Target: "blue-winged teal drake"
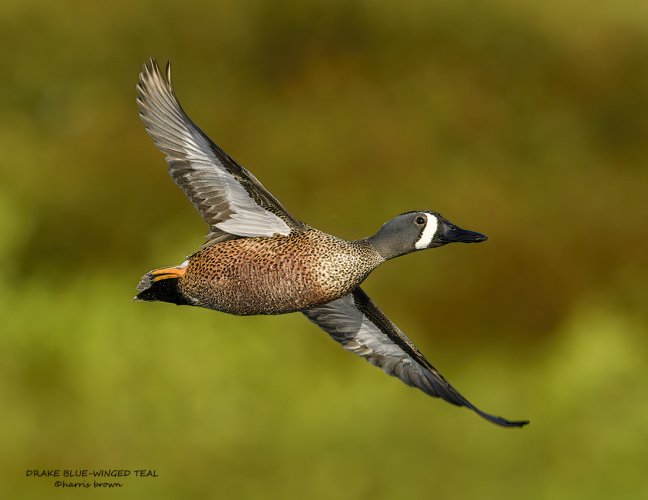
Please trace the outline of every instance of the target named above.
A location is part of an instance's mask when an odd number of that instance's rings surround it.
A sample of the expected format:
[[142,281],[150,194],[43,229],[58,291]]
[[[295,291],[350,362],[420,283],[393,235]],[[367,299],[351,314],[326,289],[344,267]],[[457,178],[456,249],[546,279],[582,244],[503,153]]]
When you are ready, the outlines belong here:
[[237,315],[302,313],[348,350],[431,396],[439,397],[453,404],[470,408],[489,421],[503,426],[520,427],[528,421],[511,421],[482,412],[459,394],[427,360],[405,334],[383,314],[359,286],[370,272],[386,260],[415,251],[438,247],[453,242],[473,243],[485,241],[487,236],[459,228],[436,212],[422,211],[404,213],[384,224],[374,236],[356,241],[347,241],[319,231],[294,218],[273,195],[268,192],[255,177],[214,143],[193,123],[180,106],[172,86],[169,65],[164,76],[153,59],[142,71],[137,87],[140,116],[155,144],[166,156],[171,176],[197,209],[209,226],[207,241],[203,247],[178,266],[155,270],[146,274],[139,283],[137,299],[203,307]]

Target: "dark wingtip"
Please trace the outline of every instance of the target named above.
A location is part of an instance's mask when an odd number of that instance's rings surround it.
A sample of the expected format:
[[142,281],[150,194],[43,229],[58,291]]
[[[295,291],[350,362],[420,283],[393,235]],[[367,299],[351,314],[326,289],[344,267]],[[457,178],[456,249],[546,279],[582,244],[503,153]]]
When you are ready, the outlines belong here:
[[489,418],[488,420],[498,425],[505,427],[514,427],[521,428],[529,424],[531,422],[528,420],[514,421],[510,421],[500,417],[495,417],[493,418]]
[[168,83],[171,84],[171,60],[167,61],[165,73],[166,73],[166,78]]
[[497,425],[504,427],[516,427],[520,428],[530,423],[530,420],[511,421],[498,416],[494,416],[482,411],[472,405],[471,407],[474,411],[485,419]]
[[426,379],[430,384],[427,388],[419,386],[425,392],[433,396],[438,397],[452,404],[465,407],[473,411],[483,418],[494,424],[504,427],[523,427],[531,422],[527,420],[511,421],[501,417],[492,415],[481,410],[471,403],[463,396],[451,385],[447,381],[441,374],[428,363],[426,370]]

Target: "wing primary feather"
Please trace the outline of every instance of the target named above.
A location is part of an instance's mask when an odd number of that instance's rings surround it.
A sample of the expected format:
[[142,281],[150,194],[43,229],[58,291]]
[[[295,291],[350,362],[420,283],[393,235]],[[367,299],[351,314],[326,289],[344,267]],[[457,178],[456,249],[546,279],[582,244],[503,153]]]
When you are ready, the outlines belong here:
[[293,218],[273,195],[266,190],[256,178],[207,137],[192,121],[179,103],[172,85],[171,64],[167,63],[164,75],[153,58],[143,67],[137,86],[137,103],[146,129],[157,147],[165,154],[171,176],[187,196],[210,226],[209,237],[213,240],[223,241],[224,234],[231,238],[261,236],[286,235],[307,230],[308,226]]
[[356,288],[351,294],[321,306],[304,311],[305,315],[345,348],[379,367],[389,375],[397,377],[408,385],[416,387],[431,396],[441,398],[454,405],[467,407],[485,419],[495,424],[506,427],[521,427],[529,423],[528,421],[513,421],[489,414],[477,408],[458,392],[429,362],[405,334],[388,319],[360,288]]

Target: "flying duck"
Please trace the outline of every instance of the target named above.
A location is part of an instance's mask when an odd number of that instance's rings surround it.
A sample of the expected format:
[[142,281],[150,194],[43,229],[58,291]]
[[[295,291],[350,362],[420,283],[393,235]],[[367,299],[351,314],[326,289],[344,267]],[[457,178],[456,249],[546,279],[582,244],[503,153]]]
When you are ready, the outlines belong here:
[[180,265],[151,271],[141,278],[135,300],[158,301],[202,307],[237,315],[302,313],[344,347],[407,384],[455,405],[467,407],[489,421],[505,427],[521,427],[529,421],[512,421],[483,412],[468,401],[438,372],[404,333],[388,319],[360,287],[365,278],[383,262],[398,256],[455,242],[474,243],[485,241],[486,235],[459,228],[437,212],[417,211],[404,213],[385,223],[374,236],[356,241],[349,241],[324,233],[294,218],[256,178],[207,137],[190,119],[179,104],[171,83],[170,64],[166,69],[166,78],[153,59],[142,70],[137,87],[140,116],[157,148],[166,155],[170,175],[187,196],[210,227],[206,243]]

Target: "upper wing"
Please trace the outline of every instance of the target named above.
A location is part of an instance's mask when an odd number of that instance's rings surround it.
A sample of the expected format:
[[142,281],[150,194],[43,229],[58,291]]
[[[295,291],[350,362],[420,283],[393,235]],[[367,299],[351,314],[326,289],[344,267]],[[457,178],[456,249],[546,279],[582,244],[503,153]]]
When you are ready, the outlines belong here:
[[166,79],[162,74],[156,62],[152,59],[142,70],[137,87],[140,116],[155,144],[166,156],[171,176],[182,189],[209,225],[211,240],[223,240],[232,237],[287,235],[294,231],[304,231],[306,226],[292,217],[275,197],[267,191],[253,175],[237,163],[205,135],[188,117],[178,102],[171,84],[170,69],[168,64]]
[[358,287],[350,294],[324,305],[304,311],[305,315],[329,334],[347,350],[362,357],[388,374],[399,378],[408,385],[413,386],[432,396],[441,398],[455,405],[468,407],[486,419],[498,425],[509,427],[521,427],[529,421],[511,421],[485,413],[474,406],[449,384],[445,379],[426,359],[406,335],[384,315],[362,290]]

